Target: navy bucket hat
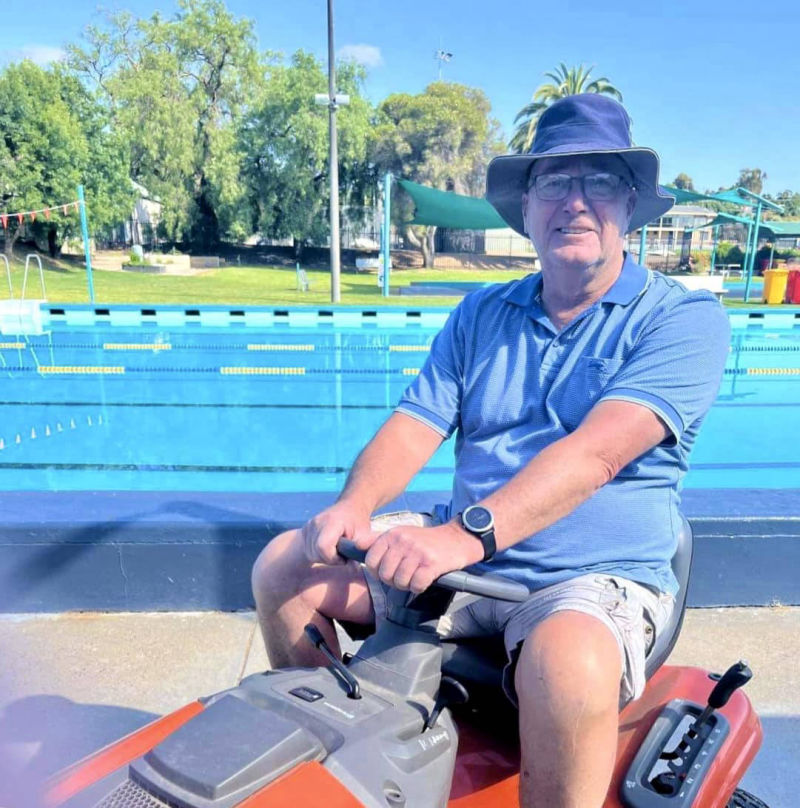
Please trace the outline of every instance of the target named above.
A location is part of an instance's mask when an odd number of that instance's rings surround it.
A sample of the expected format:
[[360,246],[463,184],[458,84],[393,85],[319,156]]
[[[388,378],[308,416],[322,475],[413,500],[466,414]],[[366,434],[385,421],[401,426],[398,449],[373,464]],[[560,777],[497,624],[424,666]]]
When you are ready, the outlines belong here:
[[547,108],[540,117],[531,149],[527,154],[501,156],[493,159],[488,168],[486,197],[512,229],[524,235],[521,195],[526,192],[531,168],[535,160],[546,157],[578,156],[596,154],[615,154],[622,158],[631,171],[637,192],[637,202],[628,228],[630,232],[663,215],[674,205],[676,199],[661,192],[658,184],[659,156],[651,149],[631,146],[630,118],[622,105],[608,97],[597,94],[579,94],[560,99]]

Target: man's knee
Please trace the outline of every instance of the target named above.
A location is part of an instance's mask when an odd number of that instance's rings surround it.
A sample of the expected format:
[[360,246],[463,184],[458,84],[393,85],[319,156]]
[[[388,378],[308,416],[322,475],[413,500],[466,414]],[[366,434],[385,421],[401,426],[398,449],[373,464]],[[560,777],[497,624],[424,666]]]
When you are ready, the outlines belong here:
[[310,567],[299,545],[299,530],[290,530],[276,536],[263,548],[253,565],[251,573],[251,584],[256,602],[261,603],[273,596],[283,596],[288,591],[297,591],[301,579]]
[[602,714],[617,708],[622,671],[622,660],[618,643],[610,628],[597,618],[580,612],[564,611],[552,615],[536,626],[523,643],[515,673],[515,685],[521,711],[579,713],[585,717]]

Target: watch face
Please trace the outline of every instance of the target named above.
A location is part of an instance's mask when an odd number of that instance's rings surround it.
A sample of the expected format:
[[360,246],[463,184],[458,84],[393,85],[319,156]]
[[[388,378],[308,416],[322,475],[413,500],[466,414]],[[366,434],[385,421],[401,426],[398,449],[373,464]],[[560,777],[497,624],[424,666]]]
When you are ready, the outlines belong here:
[[487,508],[480,506],[471,506],[464,511],[463,518],[463,522],[468,529],[480,532],[484,531],[491,527],[493,522],[493,518],[491,513]]

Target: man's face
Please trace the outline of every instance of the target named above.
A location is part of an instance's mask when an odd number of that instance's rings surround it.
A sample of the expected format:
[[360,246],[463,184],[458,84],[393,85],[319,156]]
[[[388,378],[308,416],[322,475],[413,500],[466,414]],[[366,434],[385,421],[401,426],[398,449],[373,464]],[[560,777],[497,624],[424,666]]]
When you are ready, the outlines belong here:
[[579,177],[600,172],[606,172],[624,178],[612,200],[602,201],[586,198],[581,181],[573,181],[565,199],[553,201],[541,200],[532,186],[523,197],[523,214],[526,230],[536,249],[543,267],[559,265],[585,269],[613,261],[622,254],[622,243],[635,203],[635,192],[631,188],[630,172],[620,158],[612,155],[593,155],[584,157],[547,158],[536,161],[531,174],[531,187],[536,176],[555,173]]

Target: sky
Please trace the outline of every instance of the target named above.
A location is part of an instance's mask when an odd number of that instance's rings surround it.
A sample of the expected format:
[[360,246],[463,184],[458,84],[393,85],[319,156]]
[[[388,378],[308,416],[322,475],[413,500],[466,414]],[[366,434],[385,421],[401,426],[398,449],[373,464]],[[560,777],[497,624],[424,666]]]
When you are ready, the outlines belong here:
[[[594,66],[593,76],[606,77],[621,90],[632,122],[635,144],[654,148],[662,157],[661,182],[670,182],[682,171],[691,176],[698,191],[732,186],[742,168],[760,168],[767,173],[764,191],[775,194],[789,188],[800,193],[800,13],[793,0],[763,0],[757,4],[728,0],[648,0],[637,5],[627,0],[561,0],[549,4],[503,0],[334,0],[336,53],[360,60],[369,69],[365,92],[374,103],[395,92],[418,93],[437,78],[440,64],[434,56],[439,49],[452,53],[451,61],[441,64],[441,78],[483,89],[506,137],[512,133],[514,117],[549,71],[561,64]],[[97,0],[37,0],[32,13],[7,10],[0,20],[0,64],[26,57],[42,62],[59,57],[66,43],[79,41],[85,25],[101,21]],[[327,64],[327,0],[226,0],[233,15],[253,19],[260,48],[289,55],[300,48],[311,52]],[[136,16],[173,15],[177,5],[172,0],[114,0],[101,8],[132,11]]]

